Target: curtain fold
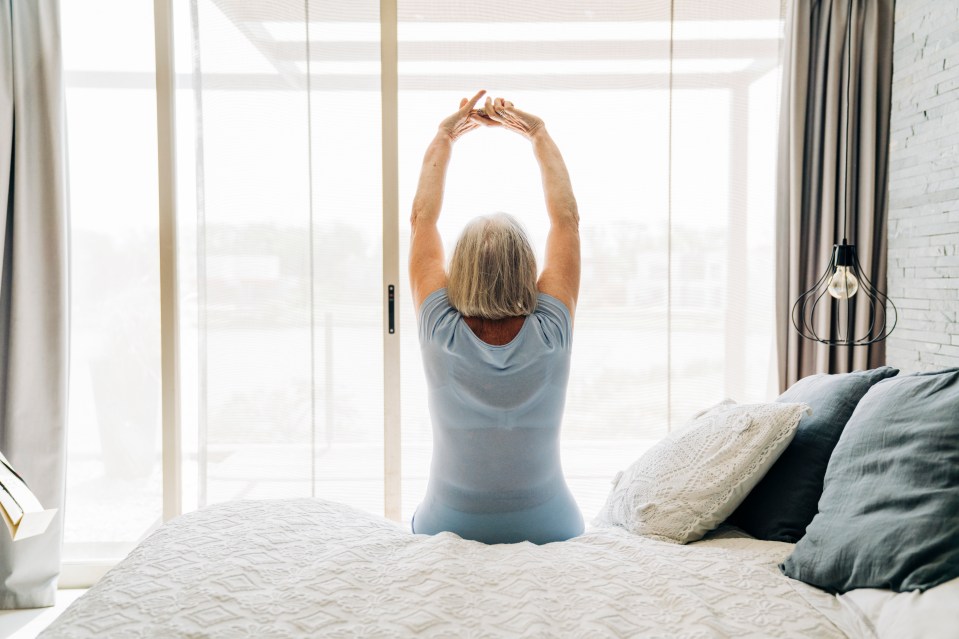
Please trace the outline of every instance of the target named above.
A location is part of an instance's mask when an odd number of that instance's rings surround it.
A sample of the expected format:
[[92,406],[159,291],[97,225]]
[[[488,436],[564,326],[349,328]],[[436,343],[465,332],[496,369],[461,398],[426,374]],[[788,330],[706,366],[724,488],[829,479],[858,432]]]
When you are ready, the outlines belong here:
[[[865,273],[879,290],[885,291],[888,145],[891,98],[894,0],[853,0],[849,94],[846,89],[847,0],[791,0],[786,25],[780,123],[777,204],[776,317],[780,391],[808,374],[845,372],[879,366],[885,362],[885,343],[881,341],[868,346],[830,346],[802,338],[792,325],[790,312],[796,299],[820,278],[828,263],[832,246],[845,236],[856,246]],[[845,178],[843,151],[848,139],[850,170],[846,195],[850,233],[842,232],[842,197]],[[856,322],[861,331],[868,317],[861,300],[857,300]],[[844,116],[847,103],[849,107],[847,131]],[[830,319],[824,314],[823,328]]]
[[0,0],[0,211],[5,215],[0,284],[0,448],[46,508],[60,509],[49,528],[41,535],[12,543],[5,531],[0,531],[0,609],[53,606],[60,567],[65,467],[65,423],[67,392],[67,230],[63,92],[58,0]]

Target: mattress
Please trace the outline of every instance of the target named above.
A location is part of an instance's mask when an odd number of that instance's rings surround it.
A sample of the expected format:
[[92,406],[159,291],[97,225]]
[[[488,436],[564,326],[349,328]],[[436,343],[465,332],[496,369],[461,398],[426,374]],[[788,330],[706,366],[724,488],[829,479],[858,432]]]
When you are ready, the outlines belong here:
[[617,528],[589,530],[573,540],[537,546],[530,543],[486,545],[451,534],[416,535],[390,521],[335,502],[316,499],[233,501],[181,516],[156,530],[40,635],[44,639],[75,639],[93,637],[456,637],[842,637],[861,632],[838,598],[781,575],[777,566],[793,545],[720,535],[694,544],[679,545],[643,538]]

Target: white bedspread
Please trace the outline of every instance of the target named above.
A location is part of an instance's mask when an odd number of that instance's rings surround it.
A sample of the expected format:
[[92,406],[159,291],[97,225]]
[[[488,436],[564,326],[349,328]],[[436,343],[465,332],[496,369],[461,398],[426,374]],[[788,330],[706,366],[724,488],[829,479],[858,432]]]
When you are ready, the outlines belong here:
[[488,546],[446,533],[434,536],[415,535],[386,520],[331,501],[298,499],[225,503],[183,516],[158,529],[41,634],[42,639],[101,637],[431,637],[844,637],[844,608],[833,596],[782,576],[776,566],[791,549],[789,544],[742,539],[716,539],[683,546],[638,537],[619,529],[594,530],[570,541],[539,546],[528,543]]

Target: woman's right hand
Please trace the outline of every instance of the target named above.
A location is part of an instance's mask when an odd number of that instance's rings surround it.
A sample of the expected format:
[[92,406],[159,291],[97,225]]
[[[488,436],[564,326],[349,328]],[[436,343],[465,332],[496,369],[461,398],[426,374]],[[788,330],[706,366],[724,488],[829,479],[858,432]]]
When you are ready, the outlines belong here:
[[439,126],[439,130],[449,137],[450,140],[454,142],[465,133],[479,126],[481,118],[473,108],[482,95],[486,92],[481,89],[472,99],[462,98],[460,102],[460,108],[452,115],[444,119]]
[[483,109],[481,109],[482,115],[499,124],[511,130],[521,134],[528,139],[532,139],[533,135],[544,127],[544,121],[538,117],[515,108],[512,102],[498,96],[495,100],[487,97]]

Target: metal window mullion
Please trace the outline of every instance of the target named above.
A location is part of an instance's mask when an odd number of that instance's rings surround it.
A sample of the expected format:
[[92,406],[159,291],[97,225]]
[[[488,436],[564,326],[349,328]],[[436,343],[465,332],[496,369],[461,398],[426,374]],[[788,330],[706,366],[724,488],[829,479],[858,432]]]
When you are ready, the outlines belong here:
[[160,289],[162,465],[163,520],[167,521],[179,515],[182,509],[181,496],[182,475],[181,460],[180,404],[178,358],[179,352],[176,252],[175,112],[175,85],[173,49],[173,15],[172,0],[154,0],[154,8],[157,122]]
[[747,361],[746,354],[750,300],[747,292],[749,283],[748,214],[749,112],[749,86],[755,77],[743,76],[733,83],[730,91],[729,128],[730,139],[729,152],[728,203],[725,298],[724,362],[725,397],[746,399],[746,381]]
[[380,0],[381,50],[381,116],[382,138],[382,176],[383,300],[384,430],[384,513],[386,517],[398,521],[401,516],[400,345],[398,313],[395,313],[394,332],[389,332],[389,313],[388,294],[389,286],[394,285],[394,299],[399,300],[399,252],[398,171],[398,80],[397,57],[397,0]]
[[673,342],[673,232],[673,155],[674,145],[673,136],[674,60],[675,28],[675,0],[670,0],[669,29],[668,103],[667,132],[667,256],[666,344],[666,421],[667,433],[672,432],[673,400],[672,382],[673,368],[672,356]]

